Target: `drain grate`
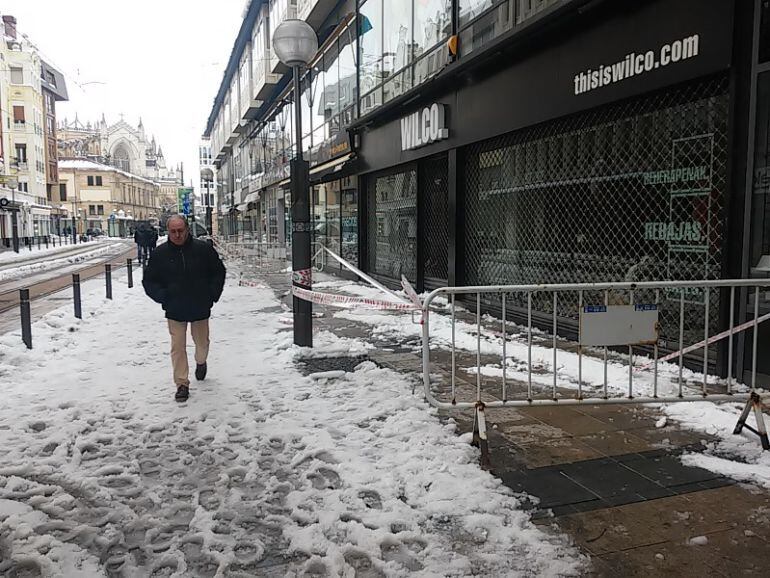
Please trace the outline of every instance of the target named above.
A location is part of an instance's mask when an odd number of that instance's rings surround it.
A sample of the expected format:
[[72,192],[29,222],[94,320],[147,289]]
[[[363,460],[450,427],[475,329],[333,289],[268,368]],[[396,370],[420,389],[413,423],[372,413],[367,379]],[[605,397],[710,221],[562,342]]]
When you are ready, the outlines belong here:
[[352,372],[361,363],[368,360],[368,356],[346,356],[344,357],[329,357],[305,359],[298,362],[298,367],[301,373],[305,375],[331,371],[339,371]]

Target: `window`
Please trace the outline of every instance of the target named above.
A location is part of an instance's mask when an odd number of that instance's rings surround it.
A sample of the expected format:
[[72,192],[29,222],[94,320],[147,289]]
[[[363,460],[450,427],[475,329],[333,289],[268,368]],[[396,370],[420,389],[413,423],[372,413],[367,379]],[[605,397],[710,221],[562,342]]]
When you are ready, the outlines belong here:
[[103,185],[102,176],[96,176],[95,179],[95,185],[97,186],[101,186]]
[[13,105],[13,110],[14,124],[18,126],[19,125],[24,125],[26,121],[25,118],[25,109],[23,105]]
[[344,125],[349,124],[353,119],[351,114],[346,110],[353,107],[357,100],[356,61],[355,48],[356,44],[355,35],[355,28],[351,25],[340,37],[338,42],[339,58],[339,105],[340,109],[345,115]]
[[20,164],[24,163],[25,165],[27,162],[27,144],[18,143],[15,145],[16,153],[16,161]]
[[90,175],[88,176],[87,177],[87,185],[90,186],[94,186],[94,177]]
[[96,215],[96,206],[94,205],[89,205],[89,215]]
[[366,94],[380,84],[382,77],[382,0],[368,0],[360,9],[359,29],[360,71],[360,86],[362,94]]
[[97,214],[100,215],[104,215],[104,206],[102,205],[97,205]]
[[412,0],[388,0],[387,5],[387,10],[383,12],[383,78],[389,78],[383,88],[383,101],[387,101],[403,93],[411,87],[411,70],[407,69],[402,73],[398,73],[412,61],[411,49],[412,45],[411,32],[412,8]]
[[16,67],[10,66],[11,79],[11,83],[19,85],[24,84],[24,76],[22,67]]
[[415,59],[419,58],[426,50],[434,46],[440,41],[449,36],[451,29],[451,0],[416,0],[414,4],[414,37]]
[[28,182],[19,182],[18,185],[18,191],[23,192],[29,192],[28,186]]
[[64,202],[65,201],[67,200],[67,187],[66,183],[60,183],[59,186],[59,191],[60,201]]

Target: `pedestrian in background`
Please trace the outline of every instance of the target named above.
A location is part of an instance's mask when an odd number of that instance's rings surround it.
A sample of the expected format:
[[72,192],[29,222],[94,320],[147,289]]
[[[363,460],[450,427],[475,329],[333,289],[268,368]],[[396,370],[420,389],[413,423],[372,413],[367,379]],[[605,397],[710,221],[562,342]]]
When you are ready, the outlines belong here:
[[171,339],[171,355],[174,382],[177,388],[175,398],[179,402],[189,398],[189,369],[186,349],[187,329],[189,323],[195,348],[196,380],[204,380],[207,374],[207,360],[209,349],[209,320],[213,304],[219,300],[224,286],[226,270],[215,249],[203,241],[192,238],[186,219],[176,214],[167,220],[168,241],[155,249],[144,272],[143,286],[147,295],[163,306]]
[[156,228],[149,225],[147,233],[147,259],[149,260],[154,250],[156,249],[159,236]]
[[145,250],[145,243],[146,245],[145,234],[143,229],[143,225],[140,224],[134,231],[134,240],[137,246],[137,259],[142,266],[146,265]]

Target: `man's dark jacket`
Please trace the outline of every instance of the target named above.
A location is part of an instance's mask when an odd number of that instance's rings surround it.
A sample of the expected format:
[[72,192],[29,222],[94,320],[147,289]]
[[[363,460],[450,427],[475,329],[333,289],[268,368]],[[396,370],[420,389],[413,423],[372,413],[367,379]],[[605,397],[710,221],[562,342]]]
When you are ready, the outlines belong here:
[[166,318],[178,321],[196,321],[209,318],[213,303],[219,300],[224,286],[226,272],[223,264],[213,247],[207,243],[188,236],[186,242],[181,246],[175,245],[169,241],[159,246],[152,254],[143,275],[143,284],[146,294],[155,301],[161,304],[166,313]]

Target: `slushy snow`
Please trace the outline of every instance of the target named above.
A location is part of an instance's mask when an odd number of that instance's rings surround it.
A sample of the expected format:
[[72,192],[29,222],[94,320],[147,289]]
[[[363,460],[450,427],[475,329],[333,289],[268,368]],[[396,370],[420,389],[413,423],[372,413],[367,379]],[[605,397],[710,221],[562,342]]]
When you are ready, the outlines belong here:
[[[284,574],[395,576],[548,576],[580,574],[586,562],[564,537],[545,533],[531,522],[517,498],[500,481],[478,467],[478,453],[459,436],[454,422],[443,423],[403,376],[365,361],[351,372],[314,380],[299,374],[295,364],[310,352],[293,347],[285,309],[267,288],[239,287],[230,280],[212,318],[209,376],[202,384],[193,381],[190,402],[175,404],[168,350],[168,331],[159,306],[144,296],[140,285],[129,291],[121,273],[114,282],[114,301],[105,301],[100,281],[84,283],[84,320],[74,320],[69,306],[49,314],[33,325],[34,351],[25,350],[17,332],[0,338],[0,572],[68,576],[263,576]],[[367,351],[369,344],[320,331],[312,355]]]

